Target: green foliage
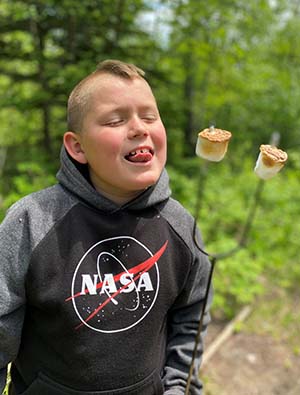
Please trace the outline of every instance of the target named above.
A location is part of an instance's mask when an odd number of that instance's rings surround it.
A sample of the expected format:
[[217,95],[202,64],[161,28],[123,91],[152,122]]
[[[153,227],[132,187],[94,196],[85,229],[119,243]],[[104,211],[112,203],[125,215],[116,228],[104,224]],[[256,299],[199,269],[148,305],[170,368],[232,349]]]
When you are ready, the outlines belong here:
[[0,220],[2,220],[4,216],[7,209],[14,203],[18,200],[27,195],[33,192],[49,186],[55,183],[55,178],[53,174],[49,174],[44,166],[34,161],[29,162],[23,162],[17,165],[17,171],[19,173],[12,177],[12,181],[11,179],[12,186],[10,191],[3,200],[0,205]]
[[[255,308],[252,310],[251,319],[247,321],[247,325],[243,329],[249,332],[254,332],[258,334],[268,334],[282,343],[289,344],[295,355],[299,356],[299,337],[300,323],[299,300],[299,294],[298,289],[295,291],[288,290],[284,288],[276,288],[265,283],[265,294],[258,298]],[[274,317],[276,317],[275,322],[274,321]]]

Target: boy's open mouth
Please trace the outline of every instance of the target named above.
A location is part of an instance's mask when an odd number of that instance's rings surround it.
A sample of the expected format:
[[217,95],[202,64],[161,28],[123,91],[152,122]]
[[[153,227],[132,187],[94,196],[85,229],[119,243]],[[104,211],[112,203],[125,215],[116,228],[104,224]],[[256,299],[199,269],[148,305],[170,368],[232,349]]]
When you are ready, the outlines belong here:
[[146,148],[140,148],[142,149],[138,149],[131,151],[127,156],[126,154],[125,159],[131,162],[147,162],[151,160],[153,156],[154,153],[152,149]]

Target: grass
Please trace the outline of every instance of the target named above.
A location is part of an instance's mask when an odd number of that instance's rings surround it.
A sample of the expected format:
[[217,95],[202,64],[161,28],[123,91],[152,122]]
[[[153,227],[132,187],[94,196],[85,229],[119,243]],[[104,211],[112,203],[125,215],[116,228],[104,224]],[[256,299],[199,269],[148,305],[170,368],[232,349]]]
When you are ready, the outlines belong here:
[[251,319],[242,325],[242,331],[263,335],[270,335],[275,339],[280,341],[286,343],[295,355],[300,355],[299,337],[300,329],[300,295],[295,291],[293,291],[268,285],[265,294],[257,298],[251,315]]

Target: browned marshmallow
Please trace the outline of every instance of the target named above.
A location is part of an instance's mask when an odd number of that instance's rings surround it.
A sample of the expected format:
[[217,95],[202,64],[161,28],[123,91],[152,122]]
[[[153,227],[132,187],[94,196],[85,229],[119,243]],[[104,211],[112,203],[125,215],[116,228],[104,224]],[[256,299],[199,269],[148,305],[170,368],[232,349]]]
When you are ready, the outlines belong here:
[[260,151],[254,170],[257,175],[261,178],[265,180],[271,178],[277,174],[281,169],[284,165],[288,158],[288,156],[286,152],[273,146],[269,145],[260,145]]
[[196,155],[205,159],[216,162],[221,161],[224,157],[227,151],[229,141],[232,135],[231,132],[224,130],[211,127],[212,128],[207,128],[200,132],[199,131],[196,147]]

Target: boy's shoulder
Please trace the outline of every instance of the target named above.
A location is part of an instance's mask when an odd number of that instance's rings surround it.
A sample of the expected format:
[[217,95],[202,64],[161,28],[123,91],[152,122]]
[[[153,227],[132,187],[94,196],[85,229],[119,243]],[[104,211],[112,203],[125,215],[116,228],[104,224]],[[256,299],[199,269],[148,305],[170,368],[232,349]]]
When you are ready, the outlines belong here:
[[160,212],[162,216],[166,219],[169,224],[190,249],[194,248],[193,236],[194,222],[195,221],[193,217],[187,209],[177,200],[173,198],[169,198],[160,208]]
[[23,197],[13,204],[7,211],[4,222],[14,223],[15,222],[22,222],[25,224],[30,224],[34,226],[39,223],[46,225],[46,223],[52,223],[63,215],[63,213],[68,211],[75,203],[73,197],[58,184],[57,184],[47,188],[34,192]]
[[30,194],[20,199],[9,208],[1,225],[2,232],[9,234],[13,232],[16,238],[21,238],[23,234],[28,234],[33,249],[48,232],[76,203],[73,196],[58,184]]
[[184,225],[189,227],[193,225],[194,219],[190,212],[177,200],[174,198],[170,197],[166,202],[161,209],[161,212],[170,219],[172,219],[172,223],[176,223],[180,226]]
[[33,192],[21,198],[17,201],[8,209],[8,213],[12,214],[15,213],[29,212],[38,210],[42,210],[44,212],[50,212],[56,208],[62,205],[69,205],[72,199],[68,193],[58,184]]

